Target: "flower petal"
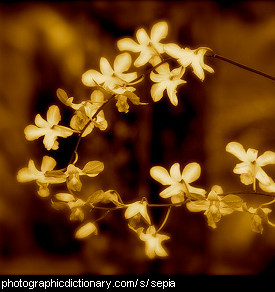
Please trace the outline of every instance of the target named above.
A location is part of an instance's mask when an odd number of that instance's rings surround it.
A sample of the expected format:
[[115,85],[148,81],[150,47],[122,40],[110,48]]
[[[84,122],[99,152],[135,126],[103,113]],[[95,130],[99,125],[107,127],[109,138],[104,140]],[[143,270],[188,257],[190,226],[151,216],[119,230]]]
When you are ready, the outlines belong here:
[[114,69],[115,73],[120,73],[129,70],[129,69],[131,65],[132,59],[130,54],[128,53],[124,53],[117,56],[114,61]]
[[184,193],[184,187],[180,184],[174,184],[170,186],[162,191],[159,195],[163,198],[167,198],[178,195]]
[[173,181],[168,172],[166,169],[160,166],[155,166],[150,169],[150,174],[152,178],[164,185],[169,185],[173,183]]
[[100,69],[103,75],[111,76],[114,72],[109,62],[106,58],[102,57],[101,56],[100,63]]
[[200,188],[192,187],[191,185],[187,185],[189,192],[189,193],[194,194],[198,194],[204,196],[206,194],[206,190]]
[[187,202],[186,205],[187,209],[192,212],[199,212],[204,211],[208,209],[210,205],[210,202],[206,200],[196,200],[198,201]]
[[48,122],[43,119],[40,114],[37,114],[35,118],[35,125],[36,125],[41,128],[45,128],[49,127],[49,126]]
[[27,140],[31,141],[37,139],[42,136],[46,134],[48,130],[49,129],[41,128],[36,127],[38,126],[33,125],[29,125],[24,129],[24,133]]
[[59,110],[58,106],[54,105],[50,106],[47,112],[47,120],[50,125],[50,126],[57,125],[61,120],[60,110]]
[[180,169],[180,165],[179,163],[175,163],[171,166],[170,170],[170,174],[171,178],[178,182],[180,182],[182,178],[181,176]]
[[93,233],[97,233],[97,229],[95,225],[91,222],[89,222],[79,228],[76,232],[75,234],[75,238],[82,239],[92,234]]
[[56,163],[55,159],[52,159],[54,158],[48,156],[44,156],[42,160],[41,169],[41,170],[44,174],[46,171],[50,171],[54,169],[56,165]]
[[191,183],[197,180],[200,176],[201,172],[201,168],[199,164],[195,162],[187,164],[183,170],[182,175],[182,179],[187,183]]
[[242,161],[246,161],[247,159],[247,154],[244,148],[240,143],[236,142],[229,142],[226,147],[226,151],[232,154]]
[[[96,86],[96,82],[95,84],[94,80],[99,84],[104,82],[105,80],[105,78],[102,78],[102,73],[101,75],[98,71],[91,69],[82,74],[82,83],[86,86],[92,87]],[[101,82],[97,82],[99,81],[99,78]],[[100,79],[101,78],[103,79]]]
[[176,106],[178,105],[178,99],[176,93],[177,93],[176,86],[178,85],[171,83],[167,86],[167,93],[170,100],[173,105]]
[[256,173],[256,177],[261,183],[265,185],[269,185],[272,182],[271,179],[265,172],[262,168],[258,167]]
[[94,177],[98,175],[99,173],[103,171],[104,167],[104,164],[102,162],[98,161],[89,161],[84,167],[82,171],[88,176],[90,177]]
[[55,131],[48,131],[45,135],[45,136],[43,140],[44,145],[47,150],[51,150],[54,145],[55,142],[57,137],[55,133],[53,132]]
[[251,174],[252,172],[252,164],[249,162],[240,162],[242,163],[238,163],[233,170],[234,173],[239,174]]
[[257,164],[260,166],[264,166],[268,164],[275,164],[275,153],[271,151],[267,151],[262,154],[262,155],[257,158]]
[[121,51],[127,50],[128,51],[136,52],[140,52],[140,45],[135,42],[135,41],[130,38],[123,38],[117,42],[118,49]]
[[150,39],[148,35],[144,29],[142,28],[138,30],[136,34],[137,39],[140,44],[144,45],[148,45],[150,41]]
[[144,65],[151,59],[153,55],[151,50],[149,49],[148,49],[141,51],[141,52],[138,58],[135,60],[134,65],[134,66],[139,67]]
[[162,99],[164,91],[166,88],[166,82],[160,82],[162,83],[157,83],[152,85],[151,90],[151,95],[154,102],[158,102],[161,98]]
[[152,42],[158,42],[167,36],[168,32],[168,26],[167,22],[163,21],[161,22],[159,22],[154,25],[153,26],[151,30],[151,38]]
[[256,161],[258,153],[258,150],[253,149],[249,148],[247,151],[247,159],[252,162]]

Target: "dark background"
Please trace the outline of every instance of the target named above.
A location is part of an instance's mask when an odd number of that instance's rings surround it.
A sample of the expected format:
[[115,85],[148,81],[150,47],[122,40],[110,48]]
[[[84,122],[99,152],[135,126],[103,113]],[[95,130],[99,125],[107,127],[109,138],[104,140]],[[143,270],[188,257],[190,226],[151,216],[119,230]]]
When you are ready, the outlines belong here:
[[[148,261],[144,253],[144,243],[139,241],[134,233],[128,229],[122,213],[118,212],[109,215],[100,225],[100,234],[80,243],[72,238],[76,225],[68,221],[68,214],[52,209],[48,200],[37,197],[35,183],[19,184],[15,179],[19,169],[26,166],[31,157],[39,168],[42,156],[46,154],[41,139],[31,142],[26,142],[23,131],[27,124],[33,123],[36,114],[45,115],[49,106],[56,103],[61,109],[63,123],[68,124],[72,113],[61,104],[56,96],[57,87],[63,88],[79,102],[89,97],[91,91],[81,83],[81,76],[87,69],[98,69],[100,56],[104,56],[112,63],[118,52],[116,41],[124,36],[135,37],[136,29],[143,27],[149,32],[153,24],[163,19],[169,23],[169,33],[165,43],[172,42],[194,49],[201,46],[209,47],[219,54],[274,76],[275,24],[275,3],[271,1],[250,1],[225,4],[208,1],[72,1],[68,2],[0,2],[0,218],[0,274],[101,274],[152,273],[179,274],[254,274],[274,271],[275,247],[275,230],[266,225],[263,235],[253,233],[249,228],[249,219],[241,214],[233,214],[222,219],[215,231],[208,227],[202,214],[189,213],[184,207],[174,209],[163,231],[171,236],[171,240],[164,242],[170,257]],[[202,175],[195,185],[209,190],[213,184],[220,184],[225,192],[248,190],[231,171],[238,160],[224,150],[229,141],[237,141],[248,147],[256,148],[261,153],[267,150],[275,151],[275,141],[274,115],[275,111],[274,82],[216,59],[207,59],[206,63],[214,68],[215,74],[207,74],[203,83],[188,70],[185,79],[189,82],[178,89],[179,104],[176,108],[170,104],[167,96],[154,105],[149,94],[151,82],[137,89],[142,102],[150,102],[148,106],[131,106],[128,115],[119,113],[113,104],[106,108],[105,115],[109,125],[105,132],[95,131],[80,144],[80,167],[90,160],[102,160],[106,166],[104,172],[95,179],[84,180],[83,196],[99,189],[117,189],[125,202],[132,202],[145,195],[152,202],[162,202],[157,194],[163,189],[150,178],[149,171],[152,166],[159,165],[168,168],[177,161],[183,166],[194,161],[202,165]],[[75,140],[60,141],[60,150],[49,154],[57,159],[60,167],[68,161]],[[155,223],[159,225],[166,211],[153,212]],[[266,167],[267,172],[274,177],[275,173],[272,167]],[[256,202],[255,198],[247,197],[250,204]]]

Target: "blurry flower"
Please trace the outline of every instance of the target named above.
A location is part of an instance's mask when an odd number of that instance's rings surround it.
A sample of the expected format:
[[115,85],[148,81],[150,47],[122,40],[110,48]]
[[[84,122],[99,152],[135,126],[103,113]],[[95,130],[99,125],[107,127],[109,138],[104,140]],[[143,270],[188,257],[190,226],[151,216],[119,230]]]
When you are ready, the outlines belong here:
[[163,44],[159,42],[166,37],[168,33],[168,23],[164,22],[159,22],[155,24],[152,28],[151,33],[149,37],[145,30],[141,28],[137,31],[136,35],[138,43],[130,38],[124,38],[118,41],[117,43],[119,50],[123,51],[124,50],[135,52],[140,52],[139,57],[135,60],[134,65],[137,67],[143,66],[148,62],[153,61],[156,56],[158,61],[160,61],[159,55],[164,52],[163,48]]
[[36,168],[33,160],[29,160],[28,167],[23,168],[18,172],[17,176],[17,180],[20,182],[29,182],[34,180],[38,184],[39,188],[38,194],[43,197],[45,197],[49,195],[48,184],[53,183],[51,184],[62,183],[66,181],[66,176],[63,172],[59,171],[53,171],[56,165],[56,161],[51,157],[47,156],[44,156],[42,160],[41,168],[41,172]]
[[92,234],[97,234],[97,228],[95,224],[91,222],[89,222],[83,225],[79,228],[77,230],[75,234],[75,238],[80,239],[86,238],[87,237]]
[[192,212],[198,212],[205,211],[204,213],[208,220],[208,225],[213,228],[216,228],[216,223],[220,221],[221,217],[230,214],[241,207],[243,202],[241,198],[235,195],[229,195],[222,197],[218,196],[224,192],[221,187],[215,184],[212,188],[206,199],[205,197],[194,201],[188,202],[186,204],[187,209]]
[[91,161],[86,164],[82,170],[72,164],[68,165],[65,175],[67,176],[67,186],[69,190],[74,191],[80,191],[82,186],[79,176],[84,175],[86,175],[90,177],[94,177],[98,175],[99,173],[103,171],[104,167],[103,163],[99,161]]
[[56,140],[58,136],[65,138],[73,134],[73,130],[67,127],[58,125],[61,119],[61,117],[59,109],[56,105],[52,105],[47,112],[47,121],[42,118],[40,114],[37,114],[35,118],[35,125],[29,125],[25,128],[24,132],[27,140],[33,140],[37,139],[42,136],[45,136],[43,142],[47,150],[53,149],[54,150],[58,149],[58,143]]
[[250,213],[251,225],[252,231],[258,233],[262,234],[263,232],[263,223],[266,223],[274,227],[274,224],[271,223],[268,218],[268,214],[272,212],[272,210],[268,208],[259,207],[257,208],[252,208],[254,207],[247,208],[245,204],[245,210],[249,212],[247,213]]
[[147,202],[145,201],[140,201],[133,203],[128,205],[128,206],[125,212],[125,218],[128,219],[133,218],[131,217],[141,216],[145,219],[148,224],[151,225],[151,221],[147,210]]
[[165,90],[167,90],[167,93],[170,100],[175,107],[178,103],[178,99],[176,95],[177,91],[176,89],[178,85],[185,83],[187,82],[181,79],[184,73],[184,68],[182,67],[177,68],[170,71],[168,63],[164,63],[156,68],[155,70],[156,70],[158,74],[152,71],[150,75],[152,81],[157,82],[157,83],[152,85],[151,92],[152,98],[154,102],[156,102],[160,100],[163,96],[164,89]]
[[100,203],[105,204],[112,203],[118,206],[122,205],[123,203],[118,193],[114,190],[109,190],[104,192],[103,190],[98,190],[88,197],[87,201],[92,207],[97,204]]
[[137,72],[127,73],[122,72],[128,71],[131,65],[132,61],[130,54],[124,53],[117,56],[114,61],[114,70],[111,66],[109,62],[105,57],[101,57],[100,62],[100,67],[101,73],[97,71],[92,69],[85,72],[82,76],[82,81],[84,85],[94,87],[92,86],[100,85],[107,89],[114,90],[121,87],[137,78]]
[[168,255],[162,245],[162,241],[167,240],[170,238],[169,236],[162,234],[157,233],[155,227],[150,225],[144,234],[143,229],[140,233],[139,231],[138,234],[140,239],[145,242],[145,251],[147,256],[152,259],[153,258],[157,256],[164,257]]
[[71,210],[70,220],[73,221],[83,221],[84,219],[84,213],[82,209],[82,207],[87,203],[81,199],[79,199],[75,198],[72,194],[68,193],[59,193],[55,195],[55,196],[57,200],[61,201],[68,206]]
[[158,166],[152,167],[150,171],[151,176],[160,183],[164,185],[171,185],[163,190],[160,194],[161,197],[166,198],[172,197],[171,198],[172,203],[178,203],[183,202],[185,198],[184,195],[186,194],[193,193],[203,195],[207,192],[200,188],[196,188],[190,185],[200,177],[201,169],[199,164],[194,162],[195,163],[188,163],[180,174],[180,167],[179,163],[173,164],[170,169],[170,175],[165,168]]
[[99,90],[94,90],[90,97],[90,101],[85,101],[80,109],[76,111],[74,115],[71,120],[70,125],[74,130],[81,131],[85,128],[85,130],[82,134],[82,137],[84,137],[91,133],[95,126],[101,130],[105,130],[108,125],[106,120],[104,114],[103,110],[98,112],[99,108],[106,102],[103,93]]
[[257,178],[262,185],[270,185],[272,182],[271,178],[265,173],[262,167],[269,164],[275,164],[275,153],[271,151],[264,152],[261,156],[257,157],[259,151],[254,149],[249,148],[246,152],[241,144],[237,142],[229,142],[226,147],[226,151],[232,154],[242,161],[242,162],[236,165],[233,172],[240,175],[241,182],[246,185],[253,184],[253,189],[256,190],[256,180]]
[[119,112],[122,112],[127,113],[129,110],[128,98],[134,105],[147,105],[147,103],[144,103],[140,102],[140,98],[134,93],[128,90],[121,94],[117,94],[116,97],[117,101],[116,105],[118,109]]
[[164,48],[165,52],[171,56],[177,59],[180,64],[184,67],[191,65],[193,69],[194,74],[202,81],[203,81],[205,77],[204,70],[209,71],[207,72],[213,73],[214,71],[212,68],[204,63],[204,56],[206,52],[211,49],[202,47],[195,50],[190,50],[192,49],[186,48],[184,49],[175,44],[167,44]]

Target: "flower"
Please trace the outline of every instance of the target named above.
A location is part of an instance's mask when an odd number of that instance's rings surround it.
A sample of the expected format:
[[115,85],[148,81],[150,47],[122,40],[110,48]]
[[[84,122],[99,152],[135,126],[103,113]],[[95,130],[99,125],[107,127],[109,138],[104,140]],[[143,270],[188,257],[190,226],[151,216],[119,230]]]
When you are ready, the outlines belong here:
[[80,227],[79,227],[75,233],[75,238],[79,239],[83,239],[87,237],[92,234],[97,234],[97,228],[95,224],[91,222],[87,222],[89,223],[86,223]]
[[84,175],[86,175],[90,177],[94,177],[98,175],[99,173],[103,171],[104,167],[103,163],[99,161],[91,161],[86,164],[82,170],[74,165],[73,164],[69,164],[65,173],[67,177],[67,186],[69,190],[74,191],[80,191],[82,186],[79,176]]
[[161,197],[166,198],[172,197],[171,198],[172,203],[178,203],[184,201],[184,194],[193,193],[203,195],[207,192],[200,188],[196,188],[190,185],[192,183],[198,179],[200,175],[201,171],[200,164],[193,162],[186,165],[181,174],[180,171],[180,167],[179,163],[173,164],[170,169],[170,176],[166,169],[162,167],[158,166],[152,167],[150,171],[150,175],[159,182],[164,185],[171,185],[163,190],[160,194]]
[[203,47],[193,50],[186,48],[184,49],[175,44],[167,44],[164,48],[165,52],[171,56],[177,59],[180,64],[184,67],[191,65],[193,69],[194,74],[202,81],[203,81],[205,77],[204,70],[205,70],[211,73],[214,73],[214,69],[204,63],[204,56],[207,51],[211,49]]
[[254,149],[249,148],[246,152],[242,145],[237,142],[229,142],[226,147],[226,151],[232,154],[243,162],[237,164],[233,170],[233,172],[240,175],[241,182],[246,185],[253,184],[253,189],[256,190],[256,179],[263,185],[268,185],[272,184],[272,180],[265,172],[262,167],[269,164],[275,164],[275,153],[271,151],[264,152],[261,156],[257,157],[259,151]]
[[155,227],[153,226],[149,226],[145,234],[143,231],[139,232],[139,238],[143,241],[145,242],[145,251],[147,256],[152,259],[156,256],[164,257],[168,255],[162,245],[162,241],[167,240],[170,238],[169,236],[162,234],[157,233]]
[[134,93],[128,90],[121,94],[117,94],[115,97],[117,100],[116,106],[117,106],[119,112],[122,112],[127,113],[129,110],[128,98],[134,105],[147,105],[147,103],[144,103],[140,102],[140,98]]
[[259,233],[262,234],[263,232],[263,223],[267,223],[272,226],[274,227],[274,224],[270,222],[268,218],[268,214],[273,211],[269,208],[262,207],[254,208],[253,207],[247,208],[248,207],[244,208],[250,213],[251,224],[251,228],[253,232]]
[[82,209],[82,207],[87,203],[81,199],[79,199],[75,198],[72,194],[68,193],[59,193],[55,195],[56,199],[57,199],[69,207],[71,211],[70,220],[73,221],[83,221],[84,219],[84,213]]
[[147,202],[145,201],[140,201],[133,203],[128,205],[128,206],[125,212],[125,218],[128,219],[133,218],[131,217],[141,216],[145,219],[148,224],[151,225],[151,221],[147,211]]
[[99,90],[94,90],[91,95],[90,101],[85,101],[79,109],[75,113],[71,120],[70,125],[74,130],[81,131],[85,128],[84,132],[82,133],[82,137],[84,137],[91,133],[94,127],[98,127],[102,131],[107,128],[108,124],[105,118],[103,110],[98,111],[102,105],[106,102],[103,93]]
[[126,84],[137,78],[137,72],[127,73],[122,72],[128,71],[131,65],[132,60],[130,54],[126,53],[122,53],[115,58],[114,63],[114,70],[111,66],[109,62],[105,57],[101,57],[100,62],[100,67],[101,73],[97,71],[92,69],[85,72],[82,76],[82,81],[84,85],[94,87],[92,86],[100,85],[107,89],[114,90],[118,88],[122,87]]
[[58,143],[56,140],[58,136],[65,138],[73,134],[73,130],[67,127],[61,126],[57,124],[61,121],[61,117],[59,109],[55,104],[49,107],[47,114],[47,121],[42,118],[40,114],[37,114],[35,118],[35,125],[29,125],[25,128],[24,132],[27,140],[31,141],[37,139],[42,136],[45,136],[43,142],[47,150],[54,150],[58,149]]
[[150,38],[144,29],[145,28],[141,28],[137,31],[136,35],[138,43],[130,38],[124,38],[118,41],[117,44],[119,50],[123,51],[125,50],[135,52],[140,52],[139,57],[135,60],[134,65],[137,67],[144,66],[147,62],[151,62],[155,63],[160,61],[159,55],[164,52],[163,48],[163,44],[159,42],[166,37],[168,33],[168,24],[163,21],[157,23],[152,27],[150,36]]
[[182,67],[177,68],[170,71],[168,63],[164,63],[155,69],[158,73],[158,74],[152,71],[150,75],[150,76],[152,80],[153,81],[158,83],[152,85],[151,92],[152,98],[154,102],[156,102],[160,100],[163,96],[164,89],[165,90],[167,90],[167,93],[170,100],[175,107],[178,103],[178,99],[176,95],[176,87],[181,84],[186,83],[186,81],[182,80],[181,79],[184,73],[184,68]]
[[186,206],[190,212],[196,212],[205,211],[204,213],[208,220],[208,225],[213,228],[216,228],[216,223],[220,221],[221,217],[230,214],[241,207],[242,203],[243,202],[241,198],[235,195],[229,195],[222,197],[218,196],[224,192],[221,187],[215,184],[212,188],[207,197],[208,198],[203,198],[193,201],[186,203]]
[[41,172],[36,168],[33,160],[29,160],[28,167],[23,168],[18,172],[17,176],[17,180],[20,182],[29,182],[35,180],[39,188],[38,194],[43,197],[45,197],[49,195],[48,185],[51,183],[54,184],[58,183],[62,183],[66,181],[66,176],[63,172],[59,171],[53,171],[56,165],[56,161],[51,157],[47,156],[44,156],[42,160],[41,168]]

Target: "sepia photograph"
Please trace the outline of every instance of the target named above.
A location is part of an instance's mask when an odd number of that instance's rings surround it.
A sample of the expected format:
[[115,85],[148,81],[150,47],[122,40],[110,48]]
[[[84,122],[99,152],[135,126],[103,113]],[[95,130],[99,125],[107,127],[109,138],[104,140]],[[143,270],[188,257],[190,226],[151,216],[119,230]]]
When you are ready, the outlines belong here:
[[[0,275],[255,275],[275,273],[275,58],[275,1],[163,1],[98,0],[92,1],[0,1]],[[139,287],[147,287],[147,282],[139,281]]]

